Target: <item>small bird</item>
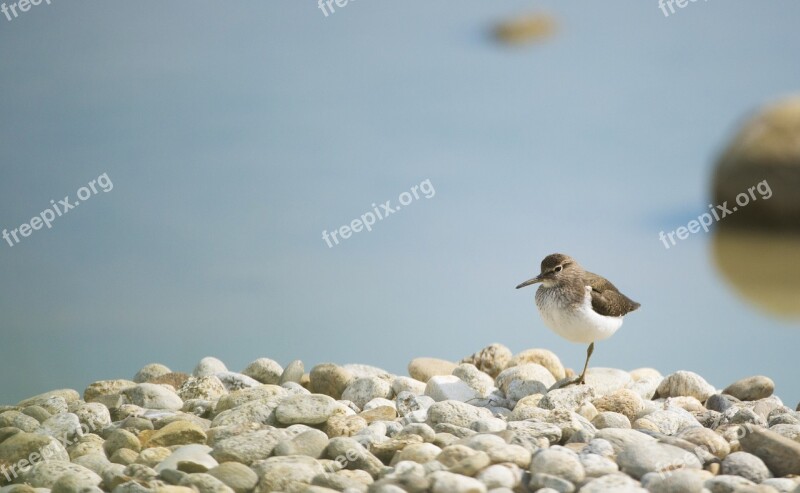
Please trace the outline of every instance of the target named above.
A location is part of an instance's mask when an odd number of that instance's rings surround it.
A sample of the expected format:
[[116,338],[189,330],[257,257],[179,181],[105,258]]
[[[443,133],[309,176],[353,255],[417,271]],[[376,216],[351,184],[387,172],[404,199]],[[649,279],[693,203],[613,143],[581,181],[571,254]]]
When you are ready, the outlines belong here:
[[572,258],[566,255],[557,253],[546,256],[541,263],[541,271],[539,275],[516,286],[517,289],[541,282],[535,297],[537,307],[543,320],[548,327],[563,338],[575,343],[589,343],[585,365],[580,376],[569,384],[584,384],[589,361],[594,349],[594,342],[611,337],[622,325],[624,315],[639,308],[640,304],[623,295],[609,280],[585,270]]

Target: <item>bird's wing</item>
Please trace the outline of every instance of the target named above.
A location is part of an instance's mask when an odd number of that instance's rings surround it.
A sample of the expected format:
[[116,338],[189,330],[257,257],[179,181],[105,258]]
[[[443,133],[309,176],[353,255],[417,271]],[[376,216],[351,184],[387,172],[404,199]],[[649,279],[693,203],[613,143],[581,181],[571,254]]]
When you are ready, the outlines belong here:
[[640,307],[639,303],[633,301],[620,292],[610,281],[598,275],[587,272],[585,278],[588,284],[591,288],[592,306],[594,311],[602,315],[617,317],[622,316]]

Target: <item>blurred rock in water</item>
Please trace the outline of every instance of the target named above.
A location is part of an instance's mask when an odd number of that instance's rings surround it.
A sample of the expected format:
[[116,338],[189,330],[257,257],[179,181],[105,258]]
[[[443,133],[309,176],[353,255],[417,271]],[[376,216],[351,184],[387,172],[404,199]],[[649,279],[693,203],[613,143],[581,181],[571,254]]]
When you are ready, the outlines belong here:
[[510,20],[501,22],[494,28],[494,35],[497,40],[507,44],[525,44],[540,41],[549,37],[555,32],[557,25],[556,21],[551,16],[544,14],[529,14],[520,16]]
[[713,256],[718,269],[739,294],[748,301],[769,313],[783,317],[800,318],[800,238],[800,233],[769,231],[751,231],[727,227],[716,230],[713,237],[712,246]]
[[[719,222],[721,228],[752,228],[784,231],[789,230],[800,231],[800,95],[795,95],[764,107],[746,122],[723,153],[716,167],[713,180],[713,199],[715,205],[727,202],[730,213]],[[748,190],[761,184],[761,188],[754,190]]]

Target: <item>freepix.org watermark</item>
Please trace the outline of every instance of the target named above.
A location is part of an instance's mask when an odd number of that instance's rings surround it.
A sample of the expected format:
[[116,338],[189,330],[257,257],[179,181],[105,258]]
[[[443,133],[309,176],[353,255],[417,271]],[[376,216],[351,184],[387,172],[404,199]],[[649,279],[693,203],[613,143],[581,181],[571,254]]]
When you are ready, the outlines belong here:
[[0,10],[9,22],[18,17],[20,13],[25,13],[29,11],[32,6],[38,6],[43,2],[50,6],[52,0],[18,0],[20,1],[8,4],[4,1],[0,6]]
[[327,18],[329,15],[329,13],[335,13],[334,4],[340,8],[344,8],[347,4],[355,0],[318,0],[318,7],[323,13]]
[[[676,6],[681,9],[687,7],[690,3],[694,3],[699,0],[659,0],[658,5],[659,9],[663,12],[664,16],[667,17],[672,14],[676,14]],[[702,0],[707,1],[709,0]]]
[[426,179],[418,185],[415,185],[408,191],[401,193],[398,198],[400,205],[392,206],[392,201],[388,200],[379,206],[374,203],[372,205],[372,210],[361,215],[359,219],[355,219],[348,224],[342,226],[329,233],[326,229],[322,233],[322,238],[327,244],[329,248],[339,244],[339,239],[344,240],[350,238],[353,233],[358,233],[364,230],[371,232],[373,226],[376,222],[384,219],[397,212],[404,206],[408,205],[422,197],[429,199],[435,196],[436,192],[430,180]]
[[41,229],[46,226],[48,229],[52,228],[53,222],[81,204],[96,195],[101,191],[107,193],[113,189],[113,185],[107,173],[105,173],[90,181],[87,185],[78,189],[76,193],[78,200],[72,202],[69,196],[64,197],[61,201],[50,200],[51,207],[46,209],[26,223],[24,223],[18,227],[10,230],[2,229],[2,238],[12,247],[19,243],[25,238],[29,237],[33,232]]
[[[772,191],[766,179],[756,185],[748,188],[746,192],[739,193],[735,198],[737,206],[728,206],[728,202],[724,201],[721,205],[714,206],[709,204],[710,213],[701,214],[696,220],[689,221],[687,225],[679,227],[675,230],[666,233],[662,230],[659,234],[659,238],[663,243],[666,249],[676,245],[675,236],[679,240],[683,240],[687,239],[689,235],[699,232],[701,229],[708,233],[710,227],[715,221],[719,221],[735,212],[741,207],[746,207],[751,201],[756,201],[759,197],[765,201],[772,197]],[[759,196],[754,193],[757,191]]]

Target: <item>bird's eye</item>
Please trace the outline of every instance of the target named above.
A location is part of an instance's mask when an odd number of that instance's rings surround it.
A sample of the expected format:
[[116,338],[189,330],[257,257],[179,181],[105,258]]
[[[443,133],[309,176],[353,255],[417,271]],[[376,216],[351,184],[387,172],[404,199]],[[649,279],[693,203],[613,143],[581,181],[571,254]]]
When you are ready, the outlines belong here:
[[562,265],[561,267],[560,265],[555,267],[554,272],[558,272],[562,271]]

